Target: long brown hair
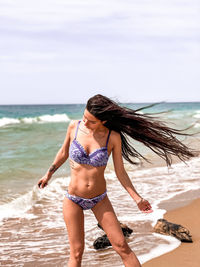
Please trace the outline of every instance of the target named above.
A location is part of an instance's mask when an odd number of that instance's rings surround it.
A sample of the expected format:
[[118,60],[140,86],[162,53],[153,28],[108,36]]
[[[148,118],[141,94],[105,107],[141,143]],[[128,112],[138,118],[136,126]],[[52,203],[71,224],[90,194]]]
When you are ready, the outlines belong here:
[[119,133],[121,137],[122,143],[122,155],[124,159],[133,164],[138,164],[132,159],[136,157],[138,159],[142,158],[148,161],[144,156],[135,149],[128,139],[128,136],[142,143],[149,148],[159,156],[165,160],[167,165],[170,166],[172,163],[172,155],[174,155],[182,161],[184,161],[192,157],[196,156],[196,153],[181,142],[175,135],[188,135],[179,130],[168,127],[165,123],[152,116],[154,114],[143,114],[139,112],[147,107],[145,107],[135,110],[121,106],[114,101],[103,95],[97,94],[89,99],[87,103],[86,108],[91,114],[97,118],[102,121],[106,121],[105,125],[108,129],[113,130]]

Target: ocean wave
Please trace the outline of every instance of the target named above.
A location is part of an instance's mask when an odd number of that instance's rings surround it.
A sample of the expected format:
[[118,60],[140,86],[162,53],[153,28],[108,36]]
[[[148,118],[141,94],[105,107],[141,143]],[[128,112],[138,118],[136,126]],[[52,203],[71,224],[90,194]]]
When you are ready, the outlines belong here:
[[194,116],[193,114],[193,118],[195,118],[199,119],[200,117],[200,110],[196,110]]
[[46,114],[48,115],[44,115],[36,117],[30,117],[18,118],[14,118],[4,117],[0,119],[0,127],[3,127],[9,125],[17,124],[22,123],[26,124],[37,123],[47,123],[66,122],[70,121],[70,118],[65,114],[60,114],[50,115]]
[[33,199],[34,199],[35,191],[36,190],[33,190],[29,192],[28,193],[17,198],[8,203],[4,204],[0,206],[1,211],[0,216],[0,221],[1,221],[6,218],[15,217],[19,217],[23,215],[27,216],[31,215],[29,216],[33,215],[31,214],[26,213],[32,206],[34,202]]
[[179,240],[174,237],[170,236],[166,236],[154,233],[152,235],[156,236],[163,239],[163,240],[167,241],[167,244],[160,244],[158,245],[149,252],[150,253],[139,255],[138,257],[141,263],[142,264],[143,264],[151,259],[162,255],[173,250],[178,247],[181,243]]
[[200,122],[198,122],[194,124],[194,128],[200,128]]
[[33,206],[42,205],[37,203],[44,201],[48,201],[53,203],[63,197],[66,188],[69,183],[70,178],[69,177],[65,178],[61,177],[57,178],[50,183],[47,187],[43,189],[39,189],[37,185],[34,186],[30,191],[25,194],[20,196],[13,200],[5,204],[0,205],[0,211],[1,209],[0,217],[0,221],[1,221],[6,218],[10,218],[10,217],[14,218],[18,217],[31,218],[35,216],[34,214],[28,212]]

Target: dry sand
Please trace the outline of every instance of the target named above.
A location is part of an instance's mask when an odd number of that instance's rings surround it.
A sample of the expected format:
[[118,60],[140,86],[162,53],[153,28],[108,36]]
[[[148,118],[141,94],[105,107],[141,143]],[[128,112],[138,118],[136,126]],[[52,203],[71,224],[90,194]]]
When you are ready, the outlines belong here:
[[182,243],[179,247],[172,251],[163,255],[153,259],[147,262],[142,265],[144,267],[200,267],[200,199],[197,199],[188,205],[174,210],[168,211],[164,216],[164,218],[171,222],[175,223],[180,224],[185,227],[189,230],[191,235],[192,235],[193,243]]

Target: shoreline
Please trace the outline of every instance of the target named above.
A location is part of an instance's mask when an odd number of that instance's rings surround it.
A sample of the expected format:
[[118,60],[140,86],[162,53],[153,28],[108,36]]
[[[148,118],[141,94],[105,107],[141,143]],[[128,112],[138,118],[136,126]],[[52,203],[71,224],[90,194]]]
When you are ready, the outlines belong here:
[[[172,209],[172,207],[167,211],[163,217],[170,222],[177,223],[175,224],[180,224],[188,229],[192,235],[193,243],[181,243],[178,247],[171,251],[163,254],[150,260],[146,262],[141,266],[146,267],[170,267],[168,266],[177,267],[199,267],[200,257],[199,249],[200,239],[199,223],[200,219],[200,198],[198,198],[189,203],[184,206],[178,208]],[[161,204],[165,206],[168,203]]]

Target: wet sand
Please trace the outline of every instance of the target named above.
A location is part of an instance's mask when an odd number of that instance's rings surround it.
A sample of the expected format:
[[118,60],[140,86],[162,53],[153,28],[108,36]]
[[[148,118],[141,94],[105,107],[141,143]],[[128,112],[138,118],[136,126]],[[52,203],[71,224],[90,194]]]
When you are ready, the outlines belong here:
[[179,247],[174,250],[170,252],[153,259],[147,262],[142,265],[144,267],[199,267],[200,261],[200,221],[200,198],[195,200],[191,203],[183,207],[173,210],[168,211],[164,216],[164,218],[171,222],[175,223],[180,224],[185,227],[189,230],[191,235],[192,235],[193,243],[182,243]]

